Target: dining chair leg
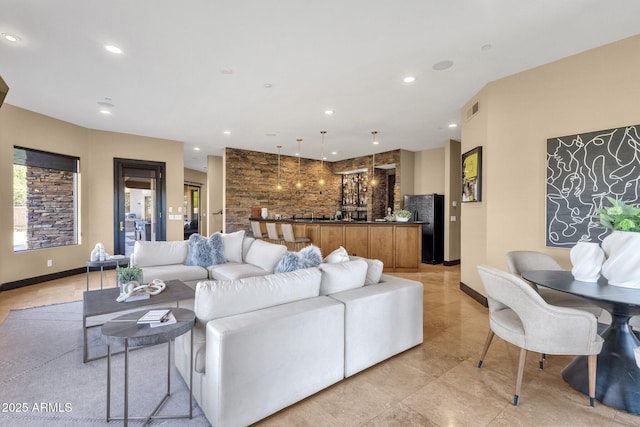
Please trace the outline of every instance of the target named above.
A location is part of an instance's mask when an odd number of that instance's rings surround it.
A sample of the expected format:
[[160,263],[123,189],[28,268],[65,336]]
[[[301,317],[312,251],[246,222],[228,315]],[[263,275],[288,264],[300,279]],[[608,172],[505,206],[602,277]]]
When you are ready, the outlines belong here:
[[516,383],[516,388],[514,396],[514,405],[516,406],[518,405],[519,397],[522,381],[525,363],[526,358],[527,350],[521,347],[520,352],[518,368]]
[[479,369],[482,365],[484,357],[485,357],[489,347],[495,334],[491,329],[490,329],[485,342],[479,361],[477,366]]
[[539,367],[540,369],[544,369],[544,362],[546,362],[546,353],[541,353],[539,363]]
[[588,355],[588,374],[590,405],[592,407],[596,406],[595,405],[596,376],[597,360],[597,355]]

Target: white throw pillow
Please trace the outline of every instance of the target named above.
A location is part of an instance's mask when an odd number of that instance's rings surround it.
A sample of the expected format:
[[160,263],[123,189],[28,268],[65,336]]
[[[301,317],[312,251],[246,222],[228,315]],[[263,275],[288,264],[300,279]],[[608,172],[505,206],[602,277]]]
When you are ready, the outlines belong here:
[[247,253],[245,262],[257,266],[271,273],[273,273],[276,266],[287,251],[287,247],[284,245],[275,244],[263,241],[264,240],[256,239],[251,245]]
[[349,257],[348,253],[344,247],[340,246],[339,248],[335,250],[325,257],[324,262],[327,263],[340,263],[344,262],[349,261]]
[[225,233],[221,234],[224,248],[224,254],[228,262],[235,262],[242,263],[242,254],[243,242],[245,231],[241,230],[236,232],[230,233]]
[[320,295],[327,295],[363,286],[366,278],[368,266],[364,260],[355,260],[338,263],[324,263],[317,266],[321,270],[322,276],[320,287]]
[[368,265],[367,273],[364,285],[366,286],[379,283],[382,275],[384,266],[382,261],[375,259],[371,259],[355,256],[350,256],[350,260],[354,260],[361,259],[365,261]]

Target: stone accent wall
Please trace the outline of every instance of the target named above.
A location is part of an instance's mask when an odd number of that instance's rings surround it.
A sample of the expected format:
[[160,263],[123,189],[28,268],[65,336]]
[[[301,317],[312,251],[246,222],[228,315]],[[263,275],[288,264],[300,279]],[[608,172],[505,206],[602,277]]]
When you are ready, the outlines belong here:
[[77,243],[75,229],[74,173],[45,168],[33,167],[27,167],[27,203],[28,213],[27,236],[27,249],[38,249],[58,246],[73,245]]
[[[274,154],[231,148],[226,148],[224,158],[226,174],[225,190],[226,198],[226,231],[248,230],[252,208],[267,208],[269,217],[273,219],[275,214],[281,214],[283,218],[290,218],[294,215],[298,218],[329,217],[336,211],[341,209],[341,192],[342,176],[339,172],[363,168],[371,168],[371,155],[337,162],[324,162],[324,178],[326,182],[324,186],[320,186],[318,182],[321,174],[321,161],[301,158],[300,163],[302,188],[298,190],[295,186],[298,174],[298,157],[281,155],[281,190],[277,190],[278,176],[278,155]],[[399,168],[400,158],[400,150],[376,154],[376,164],[395,164]],[[382,185],[372,193],[375,200],[380,199],[385,205],[380,208],[380,212],[368,212],[370,219],[372,213],[376,219],[383,217],[386,206],[386,185]],[[386,184],[385,170],[376,170],[376,176]],[[399,209],[400,203],[397,196],[393,209]]]

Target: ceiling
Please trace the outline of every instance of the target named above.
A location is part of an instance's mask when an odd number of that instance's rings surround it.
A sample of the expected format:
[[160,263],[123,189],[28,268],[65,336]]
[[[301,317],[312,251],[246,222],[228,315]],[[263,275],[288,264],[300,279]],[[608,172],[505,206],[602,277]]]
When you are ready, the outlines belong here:
[[[184,141],[185,167],[205,171],[207,155],[221,155],[224,146],[276,153],[280,144],[282,155],[296,155],[298,138],[302,138],[301,157],[319,159],[323,153],[331,161],[396,149],[416,151],[440,147],[449,139],[460,139],[460,108],[488,82],[639,33],[640,0],[447,0],[185,0],[122,0],[100,1],[72,0],[0,0],[0,33],[17,35],[17,43],[0,38],[0,75],[11,88],[4,102],[89,128]],[[108,52],[104,45],[115,45],[123,49],[121,55]],[[450,69],[434,70],[445,61],[453,61]],[[371,131],[378,131],[379,145],[373,146]],[[403,83],[405,76],[415,76],[415,83]],[[323,151],[321,130],[327,130]]]

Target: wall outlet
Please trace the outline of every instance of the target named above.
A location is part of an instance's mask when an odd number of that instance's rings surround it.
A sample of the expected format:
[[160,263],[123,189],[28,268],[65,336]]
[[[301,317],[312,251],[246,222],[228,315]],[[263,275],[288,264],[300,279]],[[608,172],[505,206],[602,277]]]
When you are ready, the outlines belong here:
[[47,267],[52,267],[53,264],[51,259],[47,260]]
[[451,222],[455,222],[457,220],[456,216],[451,216],[450,219]]

